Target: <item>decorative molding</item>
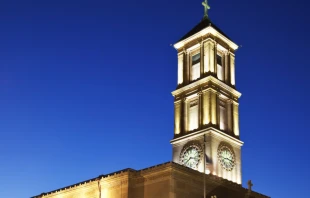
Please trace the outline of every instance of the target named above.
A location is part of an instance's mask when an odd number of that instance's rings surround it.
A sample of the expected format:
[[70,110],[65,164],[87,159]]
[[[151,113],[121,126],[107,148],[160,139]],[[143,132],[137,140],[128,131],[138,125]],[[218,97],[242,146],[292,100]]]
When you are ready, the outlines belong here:
[[190,37],[178,42],[175,45],[174,43],[174,48],[178,50],[179,49],[181,48],[186,44],[192,41],[208,34],[212,34],[213,36],[217,37],[222,40],[230,46],[233,50],[237,50],[238,48],[238,46],[233,42],[223,35],[216,30],[211,26],[209,26],[207,27],[195,34],[191,36]]
[[216,84],[225,90],[232,93],[234,95],[239,98],[241,97],[241,93],[236,90],[233,88],[227,85],[221,81],[216,78],[212,76],[208,76],[206,77],[201,79],[197,81],[180,88],[172,92],[172,94],[174,97],[187,90],[192,89],[201,85],[209,81],[210,81]]
[[198,44],[194,45],[191,47],[187,49],[186,48],[187,53],[188,53],[195,50],[199,49],[201,44],[200,43],[196,43]]
[[217,49],[225,54],[227,54],[228,50],[229,49],[227,49],[221,45],[217,43]]
[[188,137],[195,138],[196,138],[203,135],[204,134],[208,135],[211,134],[216,136],[220,136],[223,140],[229,141],[237,145],[237,146],[241,146],[245,143],[241,141],[213,127],[208,127],[208,128],[193,132],[174,139],[169,142],[172,144],[172,145],[180,143],[187,140]]

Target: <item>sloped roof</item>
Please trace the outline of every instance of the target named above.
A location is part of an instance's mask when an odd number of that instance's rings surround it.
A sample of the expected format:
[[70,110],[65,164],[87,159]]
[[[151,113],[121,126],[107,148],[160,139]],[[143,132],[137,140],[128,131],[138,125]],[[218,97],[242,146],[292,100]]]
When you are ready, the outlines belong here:
[[208,28],[206,27],[211,26],[220,33],[224,36],[230,40],[231,40],[228,36],[215,25],[209,20],[211,19],[205,18],[201,21],[201,22],[197,24],[197,25],[181,38],[178,42],[190,37],[191,36],[199,32],[205,28]]

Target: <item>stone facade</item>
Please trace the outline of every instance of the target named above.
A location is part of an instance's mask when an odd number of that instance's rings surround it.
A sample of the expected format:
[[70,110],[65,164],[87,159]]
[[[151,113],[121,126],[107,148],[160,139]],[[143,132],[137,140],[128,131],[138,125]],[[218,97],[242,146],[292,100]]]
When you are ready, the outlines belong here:
[[[199,172],[172,162],[166,163],[140,170],[127,169],[95,178],[76,184],[53,191],[35,196],[32,198],[159,198],[203,198],[203,174]],[[247,196],[247,190],[240,185],[222,178],[209,174],[211,175],[205,175],[206,191],[207,198],[215,195],[218,198],[242,198]],[[251,197],[260,198],[267,198],[267,196],[252,191],[250,195]]]
[[[210,21],[207,19],[202,21],[194,28],[196,32],[192,35],[185,37],[173,46],[178,50],[178,84],[176,90],[171,93],[174,97],[175,113],[175,128],[174,137],[171,141],[173,148],[173,162],[188,166],[192,164],[184,164],[184,159],[182,162],[182,151],[193,144],[197,144],[204,149],[200,155],[200,159],[194,163],[198,163],[197,167],[191,167],[201,172],[210,173],[240,184],[242,183],[241,164],[241,148],[244,142],[240,141],[239,120],[239,99],[241,95],[236,89],[235,82],[235,52],[238,46],[230,40],[227,36],[223,35],[219,29],[212,26]],[[219,149],[222,145],[226,145],[230,149],[233,160],[231,169],[224,168],[220,163]],[[197,73],[197,67],[199,67],[200,74],[193,78],[191,73]],[[206,167],[204,165],[203,155],[208,159]],[[201,58],[195,62],[197,56]],[[192,105],[196,105],[195,110]],[[197,27],[201,28],[200,31]]]

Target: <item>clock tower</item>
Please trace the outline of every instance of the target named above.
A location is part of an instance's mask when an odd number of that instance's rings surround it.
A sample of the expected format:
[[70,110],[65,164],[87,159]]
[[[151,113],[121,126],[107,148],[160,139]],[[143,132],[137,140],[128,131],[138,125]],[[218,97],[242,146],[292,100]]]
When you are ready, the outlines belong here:
[[213,174],[236,183],[241,184],[241,147],[244,143],[240,141],[239,124],[239,116],[238,109],[241,93],[237,91],[235,77],[235,53],[238,47],[230,38],[211,22],[208,16],[209,5],[207,1],[202,3],[205,8],[205,14],[201,22],[198,24],[177,42],[174,46],[178,53],[178,73],[177,86],[176,90],[172,92],[174,99],[174,137],[171,141],[173,148],[173,161],[180,164],[207,174]]
[[174,99],[174,135],[171,141],[173,149],[173,161],[137,170],[130,168],[107,174],[101,174],[94,178],[90,179],[48,192],[42,193],[31,198],[74,198],[78,197],[89,198],[197,198],[242,198],[270,198],[252,190],[252,181],[248,180],[248,189],[241,187],[241,148],[244,143],[240,140],[238,107],[241,94],[236,90],[235,71],[235,53],[238,47],[229,37],[210,21],[208,14],[209,6],[207,0],[203,4],[205,12],[203,19],[191,30],[178,41],[174,46],[177,51],[178,63],[178,76],[176,90],[172,92]]

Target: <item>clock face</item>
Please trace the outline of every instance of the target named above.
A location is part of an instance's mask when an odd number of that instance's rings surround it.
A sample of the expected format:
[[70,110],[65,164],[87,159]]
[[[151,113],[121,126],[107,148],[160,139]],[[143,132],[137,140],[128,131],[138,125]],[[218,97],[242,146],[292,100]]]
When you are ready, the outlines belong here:
[[198,165],[200,161],[202,151],[200,147],[197,145],[192,145],[185,147],[181,153],[180,160],[181,164],[188,167],[196,170]]
[[230,171],[234,168],[235,164],[235,159],[234,154],[229,147],[225,146],[220,146],[218,150],[218,158],[222,167],[227,170]]

